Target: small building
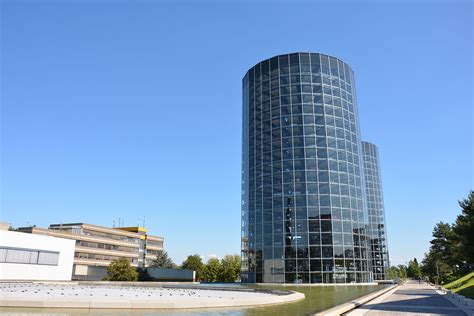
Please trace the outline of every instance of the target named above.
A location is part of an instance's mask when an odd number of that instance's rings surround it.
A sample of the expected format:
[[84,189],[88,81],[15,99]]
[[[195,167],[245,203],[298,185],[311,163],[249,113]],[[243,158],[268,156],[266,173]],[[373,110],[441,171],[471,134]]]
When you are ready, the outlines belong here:
[[107,273],[106,268],[112,261],[121,258],[129,260],[132,266],[142,268],[148,267],[151,263],[163,249],[164,238],[162,237],[148,235],[146,228],[140,227],[127,227],[111,228],[85,223],[69,223],[65,224],[53,224],[46,228],[41,228],[34,226],[18,228],[18,231],[38,235],[45,235],[75,240],[74,265],[72,279],[77,280],[101,280]]
[[49,236],[31,235],[4,229],[3,224],[0,230],[0,280],[36,280],[59,281],[66,281],[71,280],[73,266],[75,242],[73,240],[60,238]]

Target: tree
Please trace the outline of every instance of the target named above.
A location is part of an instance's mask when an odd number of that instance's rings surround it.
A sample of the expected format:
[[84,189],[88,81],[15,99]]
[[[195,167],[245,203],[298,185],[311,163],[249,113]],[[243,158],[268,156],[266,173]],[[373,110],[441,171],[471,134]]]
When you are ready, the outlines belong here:
[[407,278],[407,267],[404,265],[398,265],[397,267],[399,271],[399,277],[404,279]]
[[222,268],[219,259],[215,258],[210,258],[205,266],[203,270],[203,279],[208,282],[215,282],[220,281],[221,269]]
[[172,260],[168,255],[166,251],[162,251],[157,254],[157,258],[154,260],[153,261],[150,266],[152,267],[159,268],[176,268],[176,266]]
[[203,277],[203,273],[204,265],[202,261],[202,259],[198,254],[194,254],[187,257],[185,261],[181,264],[182,269],[188,269],[192,270],[196,272],[196,280],[201,280]]
[[119,259],[115,260],[110,263],[107,269],[107,276],[103,279],[109,281],[137,281],[139,275],[135,268],[131,266],[130,262],[124,258]]
[[407,277],[416,278],[420,278],[421,276],[421,270],[419,266],[418,262],[416,258],[413,259],[415,260],[410,260],[408,265],[407,272]]
[[428,277],[432,282],[439,282],[438,275],[441,278],[448,274],[452,272],[452,268],[448,265],[442,260],[440,258],[439,254],[435,252],[431,250],[426,254],[426,253],[421,265],[421,271],[423,275]]
[[240,271],[241,259],[239,255],[226,255],[221,261],[221,266],[220,281],[225,282],[234,282],[238,279],[240,275]]
[[389,279],[395,280],[393,279],[401,278],[400,271],[400,269],[399,268],[395,266],[391,266],[388,270],[388,275]]
[[452,228],[454,235],[454,239],[458,242],[459,252],[459,259],[464,262],[470,264],[474,263],[474,191],[470,191],[467,198],[459,202],[462,212],[457,218]]
[[447,223],[440,222],[436,224],[432,234],[434,238],[430,241],[431,245],[430,250],[434,252],[439,260],[448,265],[454,267],[459,261],[459,257],[457,249],[455,240],[456,238],[451,225]]
[[138,272],[138,281],[150,281],[154,279],[148,274],[147,268],[142,268],[140,267],[135,270]]

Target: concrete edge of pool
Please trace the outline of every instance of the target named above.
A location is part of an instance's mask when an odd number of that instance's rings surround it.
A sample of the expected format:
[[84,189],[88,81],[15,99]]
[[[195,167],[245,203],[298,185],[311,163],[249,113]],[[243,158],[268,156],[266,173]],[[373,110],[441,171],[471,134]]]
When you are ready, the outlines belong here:
[[343,303],[330,308],[311,315],[314,316],[319,316],[338,315],[342,315],[382,295],[390,291],[392,291],[399,287],[398,283],[388,287],[359,297],[352,300],[348,302]]
[[[235,292],[233,297],[227,297],[219,294],[227,291],[227,296],[233,290],[212,290],[215,296],[199,297],[189,297],[184,300],[177,297],[171,297],[165,296],[158,298],[152,298],[141,295],[134,297],[111,297],[109,296],[95,297],[86,296],[83,292],[80,296],[70,297],[49,297],[20,294],[7,296],[3,293],[0,297],[0,307],[21,308],[60,308],[83,309],[189,309],[255,307],[282,304],[295,302],[305,299],[305,294],[293,291],[250,290],[245,292],[241,290]],[[169,288],[161,290],[179,290]],[[209,292],[206,288],[204,291]]]

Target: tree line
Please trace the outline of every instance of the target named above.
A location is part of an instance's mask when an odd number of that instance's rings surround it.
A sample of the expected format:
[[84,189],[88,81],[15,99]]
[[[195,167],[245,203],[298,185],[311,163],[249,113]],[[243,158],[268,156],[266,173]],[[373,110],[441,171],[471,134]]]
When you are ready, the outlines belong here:
[[448,283],[458,278],[474,269],[474,191],[470,191],[467,198],[462,200],[458,201],[461,211],[453,224],[441,222],[436,224],[433,230],[429,250],[425,255],[420,265],[416,258],[409,261],[408,266],[405,265],[393,266],[389,269],[389,278],[417,278],[424,277],[435,283]]
[[467,198],[458,202],[461,209],[461,213],[452,224],[441,222],[437,223],[432,231],[433,238],[430,242],[431,245],[422,262],[421,267],[422,273],[433,281],[447,283],[471,271],[474,267],[474,191],[471,190]]
[[[196,272],[196,281],[205,282],[236,282],[240,277],[240,255],[227,255],[220,260],[216,258],[210,258],[205,264],[200,255],[196,254],[188,256],[180,266],[176,265],[168,255],[166,251],[163,251],[158,254],[156,259],[151,263],[150,268],[162,268],[185,269],[189,269]],[[116,281],[147,281],[151,280],[146,268],[133,268],[128,260],[123,258],[114,261],[107,267],[107,276],[103,280]]]

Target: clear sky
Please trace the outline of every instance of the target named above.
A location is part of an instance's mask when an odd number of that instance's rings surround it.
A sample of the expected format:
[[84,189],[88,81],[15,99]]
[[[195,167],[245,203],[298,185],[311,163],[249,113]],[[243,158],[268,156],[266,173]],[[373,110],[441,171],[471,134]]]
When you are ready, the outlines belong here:
[[355,75],[363,139],[376,143],[380,149],[390,253],[393,264],[398,264],[416,256],[419,260],[428,248],[433,226],[438,221],[452,222],[460,211],[457,203],[473,186],[473,7],[470,1],[401,1],[397,2],[271,1],[41,1],[3,0],[1,8],[1,219],[16,227],[31,224],[46,226],[52,223],[83,222],[112,226],[114,218],[122,218],[125,225],[135,225],[144,218],[150,233],[165,236],[165,249],[178,264],[189,254],[197,253],[206,257],[240,252],[241,80],[246,71],[259,61],[279,54],[298,51],[321,52],[339,57],[352,66]]

